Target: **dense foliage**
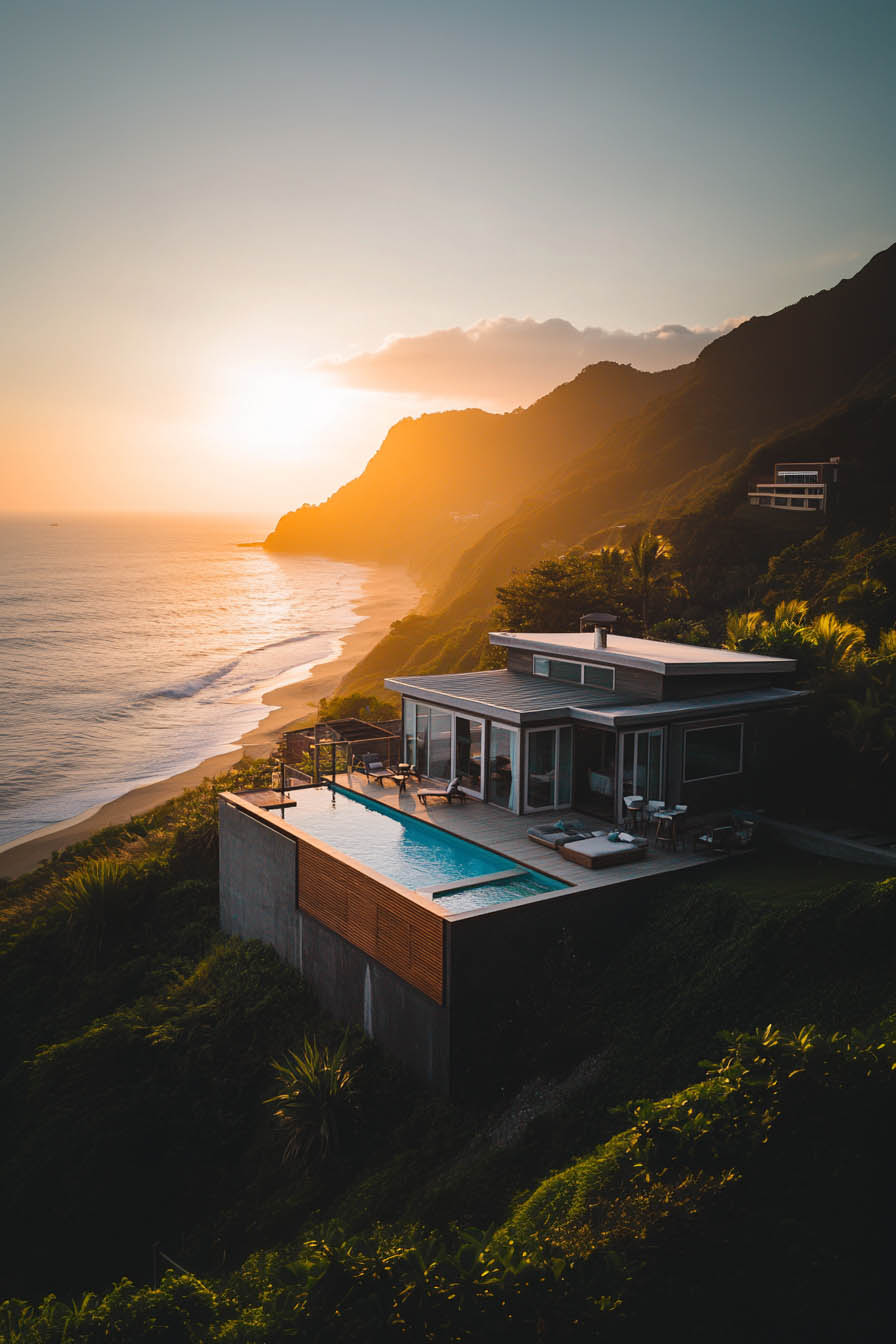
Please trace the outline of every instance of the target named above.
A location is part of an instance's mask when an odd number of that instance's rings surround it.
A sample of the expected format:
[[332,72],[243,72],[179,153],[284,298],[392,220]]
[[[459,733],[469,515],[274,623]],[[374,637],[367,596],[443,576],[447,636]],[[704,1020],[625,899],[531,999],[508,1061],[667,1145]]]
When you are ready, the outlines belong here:
[[[891,1021],[869,1033],[763,1029],[727,1036],[722,1059],[706,1067],[706,1079],[660,1101],[632,1103],[623,1130],[537,1187],[496,1231],[454,1230],[446,1234],[378,1229],[360,1238],[332,1225],[294,1247],[253,1255],[228,1279],[211,1283],[171,1271],[157,1290],[124,1281],[104,1296],[89,1295],[69,1306],[50,1296],[37,1308],[13,1300],[0,1309],[9,1344],[93,1344],[102,1341],[227,1341],[231,1344],[408,1339],[423,1341],[644,1339],[673,1319],[687,1322],[691,1338],[715,1339],[722,1318],[727,1339],[876,1337],[886,1309],[891,1190],[896,1164],[888,1139],[896,1105],[896,1029]],[[849,1214],[860,1207],[860,1225]]]
[[[696,1322],[722,1294],[724,1279],[703,1264],[718,1239],[769,1216],[809,1237],[818,1218],[812,1172],[784,1140],[816,1125],[808,1157],[868,1187],[873,1124],[890,1124],[893,1104],[880,1070],[892,1054],[892,1034],[872,1024],[895,1008],[896,903],[891,882],[843,882],[831,867],[781,855],[713,881],[659,890],[612,942],[582,932],[541,949],[542,972],[527,970],[526,995],[496,1006],[495,1027],[506,1048],[505,1097],[462,1109],[427,1097],[320,1013],[298,976],[259,946],[216,936],[213,870],[206,861],[208,805],[221,781],[71,851],[6,889],[0,967],[10,1031],[1,1089],[8,1134],[2,1173],[8,1225],[17,1229],[2,1264],[11,1299],[0,1320],[9,1341],[263,1340],[628,1338],[668,1305],[670,1265]],[[611,1111],[629,1098],[683,1087],[722,1025],[742,1032],[705,1084],[627,1110],[623,1130]],[[783,1026],[760,1041],[776,1060],[772,1082],[751,1063],[758,1014]],[[555,1194],[582,1188],[581,1152],[613,1179],[574,1205]],[[289,1099],[303,1161],[283,1161],[285,1131],[271,1113]],[[802,1110],[791,1082],[795,1052],[810,1053],[816,1073]],[[171,1271],[158,1288],[148,1286],[154,1241],[196,1276]],[[760,1271],[753,1251],[738,1242],[734,1293]],[[876,1305],[877,1279],[860,1265],[867,1313]],[[836,1164],[827,1161],[833,1115],[838,1118]],[[848,1252],[825,1223],[829,1257]],[[265,762],[243,771],[242,783],[266,776]],[[778,1308],[789,1321],[797,1308],[785,1294]],[[570,1174],[541,1190],[547,1172]],[[865,1033],[834,1034],[843,1020]],[[543,1079],[513,1092],[536,1069]]]

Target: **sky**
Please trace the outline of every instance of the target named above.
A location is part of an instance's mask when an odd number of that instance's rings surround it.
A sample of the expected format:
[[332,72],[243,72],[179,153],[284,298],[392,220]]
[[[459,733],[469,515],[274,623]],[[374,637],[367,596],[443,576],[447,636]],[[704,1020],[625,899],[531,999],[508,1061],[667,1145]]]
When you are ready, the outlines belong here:
[[527,404],[600,357],[656,369],[685,361],[743,317],[772,311],[840,280],[896,239],[896,82],[892,77],[896,8],[892,4],[699,0],[412,0],[241,0],[0,0],[0,370],[0,509],[141,509],[279,513],[322,498],[360,470],[398,418],[468,404],[499,411]]

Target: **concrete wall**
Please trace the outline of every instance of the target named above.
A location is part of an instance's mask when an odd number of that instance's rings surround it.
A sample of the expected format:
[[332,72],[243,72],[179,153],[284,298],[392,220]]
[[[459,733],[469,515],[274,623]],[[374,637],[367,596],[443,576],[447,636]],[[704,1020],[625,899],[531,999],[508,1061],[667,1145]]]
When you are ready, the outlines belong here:
[[341,1021],[356,1023],[387,1052],[399,1059],[418,1077],[445,1094],[450,1088],[450,1027],[448,1007],[423,994],[339,934],[297,908],[297,837],[290,835],[274,821],[219,799],[220,921],[224,932],[246,939],[255,938],[273,947],[282,959],[296,968],[313,988],[324,1008]]
[[292,962],[295,956],[296,872],[297,840],[219,798],[220,916],[221,928],[227,933],[246,939],[258,939],[272,946],[284,960]]

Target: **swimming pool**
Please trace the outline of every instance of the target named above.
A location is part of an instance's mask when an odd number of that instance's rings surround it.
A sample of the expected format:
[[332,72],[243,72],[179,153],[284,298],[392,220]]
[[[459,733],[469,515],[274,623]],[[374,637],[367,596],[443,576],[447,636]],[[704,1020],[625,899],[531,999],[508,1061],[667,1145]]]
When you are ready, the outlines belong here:
[[337,785],[291,792],[298,805],[287,814],[289,823],[409,889],[432,895],[442,908],[454,912],[485,908],[565,888],[565,883],[516,864],[509,859],[371,799],[360,797]]

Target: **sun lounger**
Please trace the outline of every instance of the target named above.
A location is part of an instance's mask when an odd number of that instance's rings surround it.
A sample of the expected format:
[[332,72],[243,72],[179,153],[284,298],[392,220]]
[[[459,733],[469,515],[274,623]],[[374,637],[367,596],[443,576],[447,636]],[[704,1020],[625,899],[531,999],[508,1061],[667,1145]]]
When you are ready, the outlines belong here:
[[385,765],[380,757],[373,754],[366,753],[357,764],[359,768],[366,776],[369,781],[378,781],[383,788],[385,778],[397,780],[400,778],[397,773]]
[[605,834],[561,845],[559,852],[563,858],[590,869],[641,860],[647,857],[648,852],[647,841],[641,837],[630,836],[626,839],[611,840]]
[[447,801],[450,805],[455,799],[464,802],[466,795],[459,789],[459,778],[455,777],[450,782],[446,788],[418,789],[417,794],[417,799],[425,802],[430,799],[441,799]]

